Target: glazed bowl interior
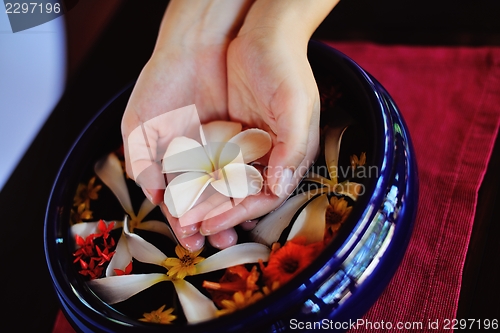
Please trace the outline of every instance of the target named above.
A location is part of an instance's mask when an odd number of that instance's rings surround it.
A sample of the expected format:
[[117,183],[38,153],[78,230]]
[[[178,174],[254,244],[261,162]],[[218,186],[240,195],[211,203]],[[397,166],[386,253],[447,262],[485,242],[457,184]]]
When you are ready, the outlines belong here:
[[[138,327],[140,331],[161,331],[164,327],[142,323],[125,315],[102,301],[89,288],[79,275],[73,264],[74,241],[70,235],[70,212],[79,182],[90,174],[96,161],[113,151],[120,149],[122,142],[120,127],[121,118],[134,85],[130,85],[101,110],[83,132],[68,155],[60,171],[52,192],[47,210],[45,234],[47,261],[57,293],[67,314],[77,306],[84,315],[79,320],[97,322],[108,320],[115,325],[122,325],[125,333],[131,326]],[[379,97],[374,92],[370,79],[348,58],[319,43],[311,43],[309,59],[322,96],[321,127],[348,118],[354,121],[355,125],[345,133],[346,147],[342,146],[339,159],[341,164],[349,165],[349,151],[366,151],[367,163],[381,170],[385,160],[391,157],[387,155],[386,126]],[[322,252],[318,258],[291,281],[260,301],[231,315],[194,325],[170,326],[171,330],[178,329],[183,332],[222,331],[238,331],[273,325],[278,317],[294,313],[308,297],[322,282],[317,272],[326,267],[332,272],[346,257],[338,254],[359,226],[359,221],[366,213],[366,207],[375,200],[379,206],[382,199],[374,196],[379,176],[365,179],[365,193],[359,197],[349,217],[334,240]]]

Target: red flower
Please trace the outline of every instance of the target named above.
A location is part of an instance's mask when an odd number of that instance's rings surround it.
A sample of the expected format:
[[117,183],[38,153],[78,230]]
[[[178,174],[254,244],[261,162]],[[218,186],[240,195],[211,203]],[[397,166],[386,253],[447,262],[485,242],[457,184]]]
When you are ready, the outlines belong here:
[[323,247],[323,242],[314,243],[306,245],[303,240],[299,238],[294,239],[289,241],[282,247],[275,242],[266,267],[261,261],[260,264],[264,279],[268,287],[272,287],[273,283],[277,281],[281,286],[289,281],[310,264],[317,256]]
[[85,239],[78,235],[75,236],[75,242],[79,247],[73,254],[74,258],[74,263],[79,263],[81,269],[79,273],[92,279],[101,277],[103,270],[103,265],[109,262],[115,253],[116,252],[111,250],[115,247],[115,240],[109,235],[114,226],[114,222],[110,223],[107,227],[103,220],[100,220],[98,224],[98,233],[88,235]]
[[117,276],[124,275],[129,275],[132,271],[132,260],[127,266],[124,271],[120,269],[114,269],[115,272]]

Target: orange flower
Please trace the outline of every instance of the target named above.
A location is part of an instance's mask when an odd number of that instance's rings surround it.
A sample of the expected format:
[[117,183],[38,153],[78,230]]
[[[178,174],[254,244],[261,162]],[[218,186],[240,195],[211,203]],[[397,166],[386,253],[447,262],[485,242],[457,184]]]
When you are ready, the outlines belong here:
[[272,289],[273,284],[277,281],[280,286],[284,285],[312,262],[323,248],[323,242],[312,243],[305,246],[305,241],[300,238],[294,238],[281,247],[276,242],[273,248],[266,267],[262,262],[260,263],[264,278],[268,287]]
[[229,267],[218,283],[217,282],[203,281],[203,287],[209,291],[215,304],[219,307],[223,307],[223,300],[230,300],[236,292],[246,293],[246,291],[254,291],[260,289],[256,284],[257,280],[258,282],[259,274],[257,270],[257,266],[253,266],[250,272],[246,269],[244,265],[239,265],[237,266]]

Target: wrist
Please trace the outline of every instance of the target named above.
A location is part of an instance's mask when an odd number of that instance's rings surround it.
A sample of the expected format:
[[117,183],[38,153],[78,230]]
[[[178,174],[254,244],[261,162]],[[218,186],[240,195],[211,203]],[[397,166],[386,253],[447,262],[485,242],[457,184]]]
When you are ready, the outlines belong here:
[[316,29],[339,1],[340,0],[257,0],[249,11],[241,29],[238,35],[243,35],[249,33],[257,33],[263,35],[267,34],[280,36],[293,41],[296,43],[306,44]]
[[204,1],[194,0],[172,0],[168,6],[161,25],[155,48],[154,53],[170,52],[174,49],[182,48],[192,50],[202,50],[208,47],[216,46],[225,48],[236,35],[253,0],[208,0]]

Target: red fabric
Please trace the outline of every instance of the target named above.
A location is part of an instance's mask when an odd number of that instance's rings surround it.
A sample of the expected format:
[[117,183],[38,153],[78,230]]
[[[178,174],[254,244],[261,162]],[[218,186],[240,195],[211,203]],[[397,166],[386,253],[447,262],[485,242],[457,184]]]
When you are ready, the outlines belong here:
[[[500,48],[428,47],[384,46],[362,43],[330,43],[336,48],[345,53],[380,81],[389,92],[399,107],[406,121],[413,140],[418,161],[420,180],[420,204],[414,232],[402,264],[388,287],[380,298],[364,317],[366,321],[374,324],[384,322],[393,324],[393,332],[397,323],[421,322],[424,328],[421,332],[444,332],[443,323],[445,319],[455,318],[461,285],[462,272],[474,218],[478,193],[500,124]],[[68,333],[73,331],[60,314],[54,328],[53,333]],[[440,329],[428,329],[428,322],[440,322]],[[374,329],[358,327],[354,332],[373,332]],[[377,333],[390,330],[377,329]]]
[[53,329],[52,333],[76,333],[72,326],[69,323],[61,310],[60,310],[57,315],[55,323]]
[[[500,48],[464,48],[385,46],[366,44],[330,43],[335,47],[346,54],[377,79],[389,92],[400,109],[407,123],[415,148],[420,178],[420,201],[414,232],[406,254],[401,265],[390,284],[381,297],[365,316],[365,321],[373,323],[390,322],[395,328],[398,323],[422,322],[423,329],[418,332],[444,332],[444,321],[455,318],[461,285],[462,272],[474,219],[479,188],[485,173],[500,123]],[[359,327],[354,332],[374,332],[373,328]],[[430,329],[428,324],[438,320],[440,329]],[[384,332],[391,330],[381,329],[375,331]]]

